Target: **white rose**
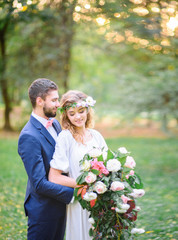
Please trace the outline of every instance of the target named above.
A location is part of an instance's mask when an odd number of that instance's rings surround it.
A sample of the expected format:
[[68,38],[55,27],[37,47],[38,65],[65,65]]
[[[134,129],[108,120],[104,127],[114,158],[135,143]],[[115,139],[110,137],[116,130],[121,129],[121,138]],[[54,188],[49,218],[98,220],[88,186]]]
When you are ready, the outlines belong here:
[[129,194],[131,196],[135,198],[137,198],[142,197],[145,193],[146,192],[142,189],[133,189],[133,192]]
[[111,159],[107,161],[107,165],[106,166],[107,170],[112,172],[116,172],[121,169],[121,164],[119,160],[115,159]]
[[116,207],[115,210],[116,212],[120,213],[124,213],[128,210],[122,209],[120,209]]
[[128,204],[120,204],[120,207],[123,209],[128,210],[130,207],[130,205]]
[[94,106],[96,102],[91,96],[88,96],[86,99],[86,104],[87,102],[88,106]]
[[88,183],[94,183],[92,182],[96,181],[96,175],[94,173],[90,172],[89,172],[87,176],[85,177],[85,181]]
[[126,154],[129,153],[125,147],[121,147],[119,149],[118,147],[118,151],[122,154]]
[[93,218],[92,217],[88,219],[88,221],[90,224],[94,224],[95,222]]
[[99,157],[102,153],[100,149],[96,148],[94,148],[90,151],[89,152],[90,157],[95,158]]
[[85,160],[82,164],[81,169],[84,171],[88,171],[89,170],[91,165],[89,161]]
[[123,213],[127,212],[127,211],[130,207],[130,205],[128,204],[122,204],[118,205],[121,207],[115,209],[115,211],[119,213]]
[[110,189],[113,191],[119,191],[124,189],[125,188],[124,184],[119,181],[115,181],[113,182],[112,183]]
[[137,206],[133,209],[136,211],[140,211],[142,209],[138,206]]
[[106,186],[103,182],[99,181],[95,184],[94,189],[98,194],[102,194],[107,191],[107,187]]
[[97,198],[97,194],[93,192],[86,192],[83,198],[84,200],[89,201],[93,200]]
[[132,168],[132,169],[136,166],[135,159],[134,161],[133,157],[129,156],[127,156],[126,161],[124,165],[125,167]]
[[134,228],[131,230],[131,234],[138,234],[136,233],[141,234],[145,232],[145,230],[141,228]]

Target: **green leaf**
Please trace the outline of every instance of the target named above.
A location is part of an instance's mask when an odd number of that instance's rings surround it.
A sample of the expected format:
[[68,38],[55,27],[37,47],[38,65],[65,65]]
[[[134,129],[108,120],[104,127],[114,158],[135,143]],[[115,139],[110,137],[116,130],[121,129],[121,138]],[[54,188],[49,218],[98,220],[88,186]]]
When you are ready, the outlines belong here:
[[122,157],[124,158],[117,158],[120,162],[123,167],[124,163],[125,165],[126,157]]
[[101,154],[97,159],[98,161],[102,161],[103,163],[103,156]]
[[110,150],[108,150],[107,155],[107,160],[115,158],[114,157],[114,155],[112,151]]
[[75,188],[74,191],[74,196],[77,197],[77,193],[79,188]]
[[95,175],[99,175],[100,171],[95,169],[91,169],[91,172],[95,174]]
[[88,174],[88,172],[85,172],[79,176],[76,180],[77,184],[81,184],[85,182],[85,178]]
[[132,188],[141,189],[143,188],[143,184],[138,174],[135,173],[133,176],[129,176],[129,179],[127,181],[130,185]]

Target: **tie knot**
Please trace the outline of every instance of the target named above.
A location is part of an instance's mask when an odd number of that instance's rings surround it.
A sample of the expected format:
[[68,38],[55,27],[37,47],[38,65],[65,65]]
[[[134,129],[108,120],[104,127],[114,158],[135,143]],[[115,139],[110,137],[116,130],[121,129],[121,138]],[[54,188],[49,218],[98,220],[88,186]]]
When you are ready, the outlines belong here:
[[54,120],[55,119],[51,119],[50,121],[49,119],[46,125],[46,129],[47,128],[51,127]]

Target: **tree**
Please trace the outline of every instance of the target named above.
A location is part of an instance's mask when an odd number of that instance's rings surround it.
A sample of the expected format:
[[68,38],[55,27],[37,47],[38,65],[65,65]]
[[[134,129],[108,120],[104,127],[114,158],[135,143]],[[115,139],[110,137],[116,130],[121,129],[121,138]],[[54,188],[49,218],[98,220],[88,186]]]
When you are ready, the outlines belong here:
[[[91,22],[96,21],[98,25],[98,31],[103,37],[103,41],[93,44],[94,48],[104,52],[108,59],[113,62],[113,70],[115,64],[115,80],[112,87],[105,84],[106,88],[104,92],[104,85],[100,86],[103,90],[103,100],[106,99],[112,102],[113,106],[119,102],[118,110],[123,112],[123,109],[128,112],[136,114],[145,111],[152,113],[156,111],[162,117],[164,129],[166,128],[165,119],[169,116],[173,117],[177,119],[177,107],[178,103],[177,92],[177,52],[175,51],[177,42],[176,38],[178,26],[176,9],[177,3],[174,1],[139,1],[135,0],[123,1],[94,1],[93,5],[87,6],[87,16],[95,15],[95,19],[87,19]],[[84,12],[81,5],[81,9],[78,13],[78,19],[82,19]],[[108,91],[112,88],[112,96],[108,97]],[[109,73],[107,67],[104,71]]]
[[9,94],[8,87],[9,89],[9,82],[6,76],[7,60],[7,55],[6,51],[7,47],[7,36],[9,36],[14,33],[13,32],[14,28],[19,21],[26,21],[28,17],[29,18],[31,14],[31,10],[33,10],[35,6],[36,5],[31,5],[31,9],[27,11],[27,1],[20,1],[17,5],[16,1],[8,0],[3,0],[0,4],[0,11],[1,15],[0,20],[0,47],[1,51],[0,60],[0,79],[2,95],[5,106],[5,110],[4,115],[5,122],[4,129],[7,130],[12,130],[10,123],[10,122],[11,100]]
[[[1,50],[1,87],[3,99],[5,106],[4,118],[5,122],[4,129],[11,130],[10,120],[10,116],[12,97],[10,99],[10,86],[11,80],[7,78],[7,73],[6,69],[10,66],[10,58],[7,58],[7,48],[8,40],[16,36],[17,39],[17,32],[22,34],[21,40],[18,38],[21,42],[21,48],[17,48],[16,53],[16,61],[20,63],[21,62],[20,66],[24,65],[26,61],[26,70],[30,67],[29,72],[30,77],[32,72],[34,76],[40,76],[45,73],[46,77],[53,69],[57,74],[55,75],[65,92],[68,88],[68,77],[70,69],[70,62],[72,42],[74,31],[73,13],[77,0],[70,1],[65,0],[49,1],[44,2],[40,1],[21,1],[4,1],[0,4],[0,10],[3,16],[0,20]],[[30,33],[24,33],[28,23],[28,28],[32,27]],[[13,79],[16,82],[20,82],[21,74],[17,77],[20,79],[15,78],[13,73]],[[15,66],[15,72],[17,72],[19,67]],[[26,50],[26,54],[19,54]],[[23,81],[21,85],[22,87],[24,85]],[[19,60],[20,57],[23,61]]]

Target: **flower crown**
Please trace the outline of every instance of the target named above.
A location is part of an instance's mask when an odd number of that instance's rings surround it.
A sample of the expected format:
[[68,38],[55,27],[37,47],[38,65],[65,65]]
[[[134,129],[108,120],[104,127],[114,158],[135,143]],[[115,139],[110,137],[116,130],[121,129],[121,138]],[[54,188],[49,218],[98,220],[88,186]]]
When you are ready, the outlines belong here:
[[90,96],[88,96],[88,97],[80,102],[77,103],[77,102],[72,103],[69,105],[62,107],[57,108],[60,110],[61,114],[62,113],[66,110],[72,107],[72,108],[79,107],[93,107],[95,105],[96,101],[97,100],[95,100]]

